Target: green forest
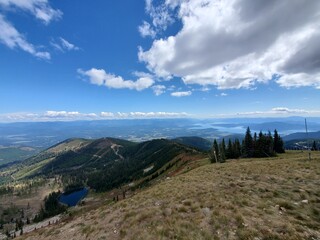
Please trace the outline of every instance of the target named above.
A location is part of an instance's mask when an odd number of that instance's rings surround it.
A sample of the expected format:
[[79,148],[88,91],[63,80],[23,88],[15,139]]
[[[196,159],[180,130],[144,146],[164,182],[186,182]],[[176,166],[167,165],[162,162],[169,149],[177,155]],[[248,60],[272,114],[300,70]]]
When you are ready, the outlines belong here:
[[284,143],[277,130],[274,130],[273,136],[270,131],[267,133],[263,133],[260,131],[258,135],[256,132],[252,135],[249,126],[246,131],[245,136],[241,144],[237,138],[233,142],[230,138],[226,144],[224,137],[220,143],[215,139],[213,143],[212,147],[210,151],[210,159],[212,163],[219,162],[225,162],[226,159],[251,158],[273,157],[278,153],[285,153]]

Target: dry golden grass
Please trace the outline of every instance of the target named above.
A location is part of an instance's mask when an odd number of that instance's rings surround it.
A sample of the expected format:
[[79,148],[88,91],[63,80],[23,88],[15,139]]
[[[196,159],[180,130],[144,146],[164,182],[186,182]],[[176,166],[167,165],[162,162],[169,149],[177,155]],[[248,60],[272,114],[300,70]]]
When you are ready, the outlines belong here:
[[320,239],[320,153],[312,153],[313,160],[309,162],[307,152],[289,152],[276,158],[266,159],[257,159],[235,160],[222,164],[208,164],[175,177],[171,177],[126,199],[113,204],[103,204],[98,208],[87,211],[74,210],[74,215],[59,224],[22,236],[26,239],[122,239],[252,239],[256,240],[279,239]]

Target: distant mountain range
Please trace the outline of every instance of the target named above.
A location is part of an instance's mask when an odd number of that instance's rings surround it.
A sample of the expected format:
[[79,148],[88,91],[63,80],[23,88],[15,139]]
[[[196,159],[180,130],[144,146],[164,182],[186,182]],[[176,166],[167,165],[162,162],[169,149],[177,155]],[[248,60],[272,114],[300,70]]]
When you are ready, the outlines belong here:
[[[108,137],[124,139],[135,142],[141,142],[159,138],[174,139],[178,142],[204,150],[208,149],[214,139],[242,139],[246,129],[249,126],[253,132],[259,132],[260,130],[264,132],[277,130],[285,141],[298,140],[305,139],[305,119],[301,117],[291,117],[287,118],[243,118],[221,119],[145,119],[86,121],[56,122],[31,122],[9,123],[0,123],[0,166],[11,161],[19,161],[25,159],[38,152],[62,141],[69,138],[76,138],[95,139],[108,136]],[[308,128],[310,132],[309,138],[319,138],[320,122],[320,118],[308,118]],[[21,149],[34,149],[34,151],[26,151]]]

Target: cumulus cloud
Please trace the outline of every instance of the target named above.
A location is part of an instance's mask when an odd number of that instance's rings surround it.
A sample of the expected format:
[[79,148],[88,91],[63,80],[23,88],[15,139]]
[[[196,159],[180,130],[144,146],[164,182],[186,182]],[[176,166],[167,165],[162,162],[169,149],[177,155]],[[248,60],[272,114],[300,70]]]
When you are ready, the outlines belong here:
[[[187,84],[213,85],[220,89],[252,88],[256,83],[266,83],[274,78],[280,86],[287,87],[313,86],[320,89],[320,47],[319,43],[320,29],[320,1],[316,0],[305,1],[297,0],[271,1],[241,0],[167,0],[158,6],[151,0],[146,0],[146,8],[152,19],[173,19],[169,11],[177,10],[176,18],[182,23],[182,28],[176,35],[154,40],[150,49],[146,50],[139,49],[138,57],[141,62],[145,62],[149,70],[159,77],[169,79],[173,77],[180,77]],[[163,20],[165,27],[173,20]]]
[[182,97],[189,96],[193,93],[190,91],[180,91],[178,92],[173,92],[172,91],[171,96],[176,97]]
[[151,36],[149,37],[154,38],[156,35],[155,29],[154,31],[151,26],[148,22],[144,21],[143,24],[138,27],[139,32],[142,37],[146,37]]
[[109,88],[119,89],[123,89],[125,88],[140,91],[150,87],[154,84],[154,80],[152,78],[148,77],[147,76],[138,78],[136,81],[128,80],[124,80],[121,76],[117,76],[113,74],[108,73],[105,71],[106,70],[93,68],[84,72],[82,69],[78,69],[78,73],[84,76],[89,78],[90,83],[95,85],[108,87]]
[[152,88],[155,95],[158,96],[164,93],[166,88],[164,85],[154,85]]
[[160,3],[160,5],[158,1],[149,0],[146,0],[146,9],[145,7],[146,12],[150,17],[152,20],[152,24],[153,26],[157,31],[166,30],[168,26],[174,22],[174,16],[173,18],[174,11],[172,10],[176,9],[172,7],[168,8],[168,5],[173,6],[173,3],[168,3],[171,1],[168,1],[164,3]]
[[0,42],[12,49],[17,48],[22,50],[38,58],[49,60],[51,57],[49,52],[41,51],[40,51],[32,44],[28,42],[22,34],[18,32],[14,26],[9,22],[6,20],[4,16],[0,14]]

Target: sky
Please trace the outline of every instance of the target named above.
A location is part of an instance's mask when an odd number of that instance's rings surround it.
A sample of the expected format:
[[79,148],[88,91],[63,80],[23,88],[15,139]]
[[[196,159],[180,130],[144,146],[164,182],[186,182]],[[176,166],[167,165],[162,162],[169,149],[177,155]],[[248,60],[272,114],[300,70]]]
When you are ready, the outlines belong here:
[[90,120],[128,118],[170,118],[191,117],[195,118],[238,117],[320,116],[320,0],[314,0],[179,0],[122,0],[116,1],[94,0],[0,0],[0,122],[74,120]]

